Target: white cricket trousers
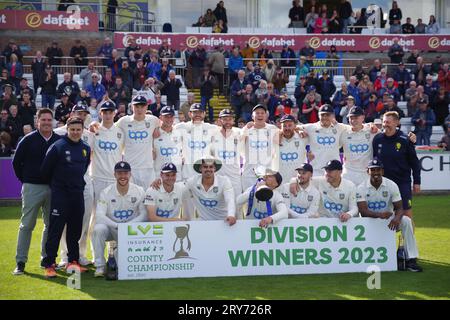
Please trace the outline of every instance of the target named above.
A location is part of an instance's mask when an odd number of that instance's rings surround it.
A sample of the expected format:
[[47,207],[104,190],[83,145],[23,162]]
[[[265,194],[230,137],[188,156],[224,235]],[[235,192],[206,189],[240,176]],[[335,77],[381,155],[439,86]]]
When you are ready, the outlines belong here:
[[403,216],[401,220],[400,226],[400,230],[404,239],[404,244],[408,259],[418,258],[419,255],[415,237],[414,235],[414,231],[412,221],[408,216]]
[[[105,256],[105,247],[107,241],[116,241],[117,243],[118,237],[118,230],[110,227],[104,224],[96,224],[93,229],[92,238],[92,242],[94,249],[94,263],[96,267],[104,267],[106,263]],[[118,257],[115,258],[118,264]]]

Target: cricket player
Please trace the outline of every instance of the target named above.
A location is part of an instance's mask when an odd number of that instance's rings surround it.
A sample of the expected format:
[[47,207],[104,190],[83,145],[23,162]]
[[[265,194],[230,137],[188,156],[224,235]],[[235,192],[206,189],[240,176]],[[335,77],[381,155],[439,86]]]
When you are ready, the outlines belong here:
[[291,193],[290,188],[290,183],[285,183],[281,188],[281,193],[285,203],[288,208],[289,218],[293,218],[297,219],[302,218],[310,218],[319,217],[318,209],[320,202],[320,193],[312,183],[313,167],[308,163],[303,163],[296,169],[297,175],[298,192],[295,194]]
[[212,142],[212,151],[213,157],[219,159],[222,163],[221,174],[229,178],[232,184],[234,190],[234,194],[238,195],[242,193],[241,166],[240,167],[241,157],[243,150],[243,146],[239,128],[233,127],[235,120],[235,114],[229,109],[223,109],[219,114],[219,121],[222,127],[217,135],[214,136]]
[[421,272],[422,268],[417,265],[418,251],[412,221],[410,217],[404,215],[402,200],[398,186],[391,180],[383,176],[384,172],[384,167],[381,161],[375,159],[368,162],[367,171],[369,175],[365,182],[358,186],[357,193],[357,203],[359,211],[363,217],[383,219],[390,219],[388,227],[392,230],[396,231],[401,230],[403,238],[405,239],[405,248],[407,255],[407,262],[406,264],[407,270],[414,272]]
[[162,165],[160,172],[161,185],[158,189],[150,187],[146,192],[144,204],[145,204],[148,216],[148,220],[154,222],[177,221],[182,221],[181,216],[181,205],[184,197],[186,197],[191,194],[187,191],[182,182],[176,182],[177,176],[177,168],[174,163],[169,162]]
[[243,169],[242,180],[243,190],[246,190],[254,185],[256,176],[255,175],[255,169],[260,166],[270,169],[274,171],[278,172],[278,157],[279,153],[278,149],[279,145],[279,130],[276,126],[266,123],[268,116],[267,108],[261,104],[257,104],[252,110],[252,116],[254,124],[250,129],[244,128],[242,132],[242,136],[245,144],[245,160]]
[[104,254],[106,241],[118,241],[118,224],[125,223],[147,221],[147,216],[144,204],[145,192],[140,186],[130,182],[131,176],[131,167],[129,163],[121,161],[114,166],[114,176],[117,182],[112,184],[102,191],[96,209],[96,223],[94,227],[92,240],[94,248],[96,270],[94,276],[97,277],[103,277],[105,272],[105,259]]
[[[236,209],[234,193],[232,185],[228,177],[216,174],[220,169],[222,165],[220,161],[209,156],[198,160],[194,163],[193,167],[196,172],[201,174],[192,177],[186,181],[186,186],[192,195],[194,204],[198,211],[200,220],[225,220],[231,226],[236,223]],[[194,217],[190,216],[185,219],[191,219]]]
[[[80,253],[79,263],[83,266],[86,266],[92,263],[87,258],[87,247],[90,224],[94,201],[94,194],[92,180],[89,170],[84,174],[85,185],[83,194],[84,194],[84,209],[82,233],[79,243]],[[85,126],[87,117],[90,113],[86,103],[80,100],[72,109],[71,115],[77,117],[83,121],[83,131],[81,139],[92,148],[93,146],[93,135]],[[68,262],[66,236],[66,229],[65,227],[61,239],[60,247],[61,253],[60,251],[61,259],[58,268],[62,268],[66,266]],[[54,132],[62,137],[67,134],[67,125],[54,129]]]
[[[260,219],[259,226],[262,227],[267,227],[271,224],[274,224],[283,219],[288,219],[288,209],[281,194],[276,189],[282,184],[282,178],[281,174],[266,167],[264,177],[258,182],[237,197],[237,205],[242,208],[246,204],[246,210],[245,219]],[[256,192],[261,186],[265,186],[272,190],[273,194],[269,200],[265,201],[259,201],[256,197]]]
[[296,119],[291,115],[285,115],[280,120],[282,128],[279,150],[279,171],[284,181],[288,181],[292,178],[296,176],[296,168],[297,168],[306,161],[306,143],[307,139],[302,137],[295,132],[296,126]]
[[132,101],[133,115],[128,115],[119,119],[116,124],[122,131],[125,137],[124,160],[129,163],[133,168],[132,174],[133,182],[146,190],[155,177],[154,171],[153,148],[153,138],[159,136],[159,120],[156,116],[146,114],[147,108],[147,101],[145,97],[137,95]]
[[[160,136],[154,139],[154,148],[155,172],[155,176],[159,176],[161,168],[164,164],[169,162],[174,164],[178,168],[182,169],[182,153],[181,142],[182,138],[177,135],[181,132],[173,129],[175,112],[173,108],[169,106],[164,106],[160,111],[160,115],[159,117],[161,121]],[[176,181],[182,181],[182,172],[176,172]]]

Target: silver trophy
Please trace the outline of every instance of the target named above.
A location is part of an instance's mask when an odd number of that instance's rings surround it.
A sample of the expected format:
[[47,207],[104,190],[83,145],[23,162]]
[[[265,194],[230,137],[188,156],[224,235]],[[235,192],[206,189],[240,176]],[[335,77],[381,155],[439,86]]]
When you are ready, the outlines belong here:
[[273,195],[273,191],[266,185],[265,184],[257,186],[258,183],[265,180],[265,175],[269,174],[269,170],[262,166],[259,166],[253,170],[257,178],[256,188],[255,195],[256,199],[260,201],[267,201],[271,199]]

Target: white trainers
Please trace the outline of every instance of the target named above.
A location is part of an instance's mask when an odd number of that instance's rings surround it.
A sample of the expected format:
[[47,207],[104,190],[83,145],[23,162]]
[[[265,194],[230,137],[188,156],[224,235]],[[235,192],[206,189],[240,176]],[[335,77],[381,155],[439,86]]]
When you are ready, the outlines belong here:
[[94,277],[104,277],[105,271],[105,267],[101,266],[103,267],[97,267],[94,274]]
[[83,257],[82,256],[79,260],[79,264],[82,266],[87,266],[92,265],[92,262],[87,259]]
[[58,270],[65,269],[68,263],[68,261],[61,260],[58,264],[55,269]]

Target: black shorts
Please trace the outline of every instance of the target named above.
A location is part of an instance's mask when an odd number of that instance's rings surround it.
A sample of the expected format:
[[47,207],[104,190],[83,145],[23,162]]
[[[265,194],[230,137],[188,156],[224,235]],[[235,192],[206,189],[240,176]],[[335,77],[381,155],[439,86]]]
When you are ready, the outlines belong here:
[[411,209],[412,205],[412,192],[411,183],[397,183],[401,195],[403,207],[403,210],[407,210]]

